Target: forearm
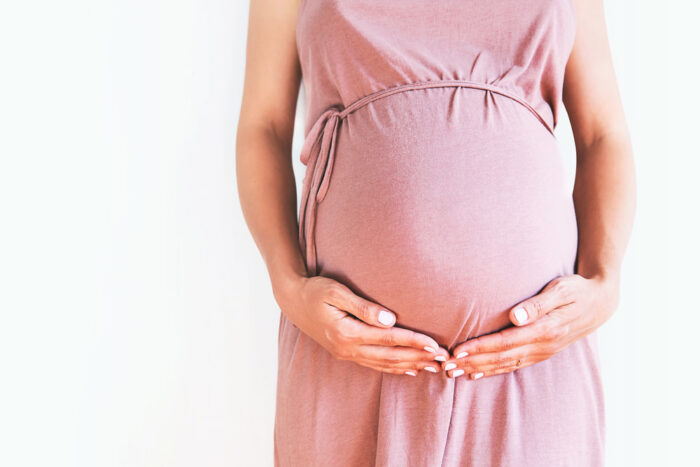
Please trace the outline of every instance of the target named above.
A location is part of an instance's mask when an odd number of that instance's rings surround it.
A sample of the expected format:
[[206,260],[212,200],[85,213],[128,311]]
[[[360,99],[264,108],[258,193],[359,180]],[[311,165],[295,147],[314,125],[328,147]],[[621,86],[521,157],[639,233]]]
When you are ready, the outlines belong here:
[[275,292],[281,290],[294,281],[308,274],[298,243],[298,226],[296,218],[296,187],[291,158],[291,141],[283,141],[276,137],[273,131],[258,127],[243,127],[238,130],[236,149],[236,171],[239,199],[246,222],[266,265]]
[[577,218],[579,234],[577,266],[576,271],[579,275],[589,278],[596,278],[617,283],[625,250],[631,233],[636,206],[636,179],[631,144],[626,131],[599,138],[588,147],[577,147],[577,168],[573,194]]

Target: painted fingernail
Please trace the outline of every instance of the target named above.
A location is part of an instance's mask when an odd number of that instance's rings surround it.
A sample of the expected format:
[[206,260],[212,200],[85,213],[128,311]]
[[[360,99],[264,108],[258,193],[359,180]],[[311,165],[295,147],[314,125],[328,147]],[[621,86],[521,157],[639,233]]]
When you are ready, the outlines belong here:
[[514,311],[513,313],[516,321],[520,324],[524,323],[528,318],[528,314],[526,310],[522,307],[517,307]]
[[429,352],[435,353],[436,351],[435,349],[429,346],[425,346],[424,349],[425,350]]
[[437,373],[437,371],[434,367],[430,366],[426,366],[425,368],[424,366],[424,370],[434,373]]
[[452,374],[453,377],[457,377],[462,375],[463,373],[464,375],[464,370],[460,369],[456,369]]
[[456,364],[451,362],[451,363],[446,364],[445,369],[445,371],[448,371],[457,367],[457,365]]
[[464,351],[458,354],[456,358],[461,358],[465,357],[469,355],[468,352]]
[[473,374],[473,379],[478,379],[482,377],[483,375],[482,371],[477,373]]
[[447,357],[440,355],[434,357],[434,360],[441,362],[445,362]]
[[413,376],[416,376],[416,373],[412,371],[408,370],[404,372],[406,373],[405,374]]
[[378,315],[378,319],[381,324],[388,325],[393,325],[395,321],[395,317],[394,314],[388,311],[384,310],[380,310],[379,314]]

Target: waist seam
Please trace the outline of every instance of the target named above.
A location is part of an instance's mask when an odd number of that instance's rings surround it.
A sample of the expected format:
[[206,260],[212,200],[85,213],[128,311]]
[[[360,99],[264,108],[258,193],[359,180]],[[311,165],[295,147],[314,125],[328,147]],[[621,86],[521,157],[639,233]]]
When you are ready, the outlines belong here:
[[447,87],[463,87],[491,91],[512,99],[516,101],[533,113],[552,135],[554,135],[554,130],[544,117],[526,100],[515,93],[496,85],[466,80],[430,80],[428,81],[406,83],[382,89],[366,95],[354,101],[346,107],[337,110],[339,118],[344,118],[350,114],[374,101],[402,92],[424,89]]

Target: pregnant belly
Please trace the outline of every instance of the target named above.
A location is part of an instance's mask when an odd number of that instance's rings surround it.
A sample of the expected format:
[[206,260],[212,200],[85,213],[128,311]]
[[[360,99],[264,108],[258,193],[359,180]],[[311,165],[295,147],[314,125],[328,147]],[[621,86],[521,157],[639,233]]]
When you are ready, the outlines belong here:
[[573,203],[556,140],[530,110],[513,99],[481,89],[445,87],[405,91],[377,100],[349,114],[338,129],[332,175],[325,197],[316,207],[315,241],[318,273],[345,283],[358,294],[396,312],[397,325],[431,335],[440,345],[450,348],[466,339],[502,329],[509,325],[508,311],[518,302],[537,293],[550,279],[573,272],[577,243],[577,228]]

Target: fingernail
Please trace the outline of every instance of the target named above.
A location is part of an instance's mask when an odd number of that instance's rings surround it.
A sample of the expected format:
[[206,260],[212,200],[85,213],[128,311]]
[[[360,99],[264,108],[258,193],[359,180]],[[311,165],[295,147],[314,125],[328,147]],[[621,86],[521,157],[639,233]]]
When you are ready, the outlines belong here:
[[435,349],[429,346],[425,346],[424,349],[424,350],[434,353],[437,351]]
[[379,322],[382,324],[386,325],[390,325],[394,324],[395,320],[395,318],[394,314],[388,311],[384,310],[380,310],[378,317]]
[[408,370],[404,372],[406,373],[405,374],[413,376],[416,376],[416,373],[412,371]]
[[444,362],[446,361],[446,357],[442,355],[437,355],[439,356],[435,356],[434,359],[435,361]]
[[464,370],[460,369],[456,369],[452,374],[453,377],[457,377],[462,375],[463,373],[464,375]]
[[457,367],[457,365],[456,364],[451,362],[451,363],[446,364],[445,369],[445,371],[448,371]]
[[464,351],[458,354],[456,358],[461,358],[465,357],[469,355],[468,352]]
[[483,375],[482,371],[477,373],[473,374],[473,379],[478,379],[482,377]]
[[514,311],[513,313],[516,321],[520,324],[524,323],[528,318],[528,314],[526,310],[522,307],[517,307]]
[[424,370],[434,373],[437,373],[437,370],[433,367],[429,366],[425,366],[427,367],[424,367]]

